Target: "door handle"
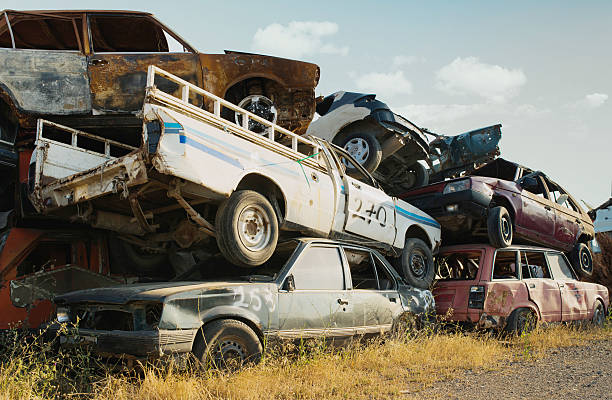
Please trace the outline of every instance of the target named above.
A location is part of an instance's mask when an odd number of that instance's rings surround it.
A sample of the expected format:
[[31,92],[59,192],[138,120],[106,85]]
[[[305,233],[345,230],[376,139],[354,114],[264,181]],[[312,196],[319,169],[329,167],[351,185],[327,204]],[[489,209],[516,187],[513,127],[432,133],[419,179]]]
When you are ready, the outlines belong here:
[[560,289],[561,288],[565,287],[564,284],[559,284]]
[[544,207],[544,208],[549,211],[551,210],[551,207],[547,205]]
[[354,182],[351,182],[352,186],[353,186],[358,189],[361,189],[361,186],[358,184]]
[[390,297],[389,300],[391,302],[396,303],[396,298],[394,297]]
[[535,284],[531,283],[529,284],[529,288],[535,288]]
[[337,299],[338,304],[343,305],[348,305],[348,300],[344,300],[339,298],[340,299]]
[[108,64],[108,61],[103,59],[91,59],[89,62],[90,65],[95,66],[103,66]]

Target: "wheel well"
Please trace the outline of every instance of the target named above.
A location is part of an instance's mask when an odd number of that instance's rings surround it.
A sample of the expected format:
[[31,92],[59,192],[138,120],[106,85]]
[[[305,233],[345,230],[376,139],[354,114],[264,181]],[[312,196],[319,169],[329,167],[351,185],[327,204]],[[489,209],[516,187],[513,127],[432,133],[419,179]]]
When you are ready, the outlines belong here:
[[252,173],[243,177],[237,186],[235,190],[252,190],[259,193],[268,199],[279,217],[279,222],[282,223],[286,214],[286,200],[282,191],[278,185],[270,179],[258,174]]
[[430,249],[432,246],[432,244],[427,234],[424,229],[417,225],[411,225],[406,232],[405,236],[404,241],[408,239],[409,238],[417,238],[423,240],[428,246]]
[[577,243],[584,243],[586,244],[594,238],[592,236],[585,233],[581,233],[577,241]]
[[364,131],[373,133],[375,137],[379,137],[385,134],[387,131],[376,123],[372,121],[365,119],[355,121],[351,122],[344,126],[337,132],[332,141],[335,144],[339,144],[342,139],[353,133],[358,132],[364,132]]
[[192,351],[194,345],[198,339],[198,338],[202,338],[202,331],[206,326],[212,322],[220,320],[234,320],[239,321],[244,323],[252,329],[255,333],[259,339],[263,347],[264,344],[264,337],[263,333],[259,327],[255,323],[249,319],[238,316],[221,316],[205,321],[200,328],[197,333],[192,344]]
[[276,97],[279,96],[283,86],[280,82],[268,78],[260,77],[252,77],[240,81],[234,84],[227,89],[224,95],[225,99],[235,104],[237,104],[245,97],[249,95],[262,95],[268,97],[276,104],[277,100]]
[[501,206],[505,207],[510,215],[511,219],[514,224],[515,220],[515,212],[513,207],[510,201],[506,198],[502,196],[494,196],[489,207],[492,208],[496,206]]

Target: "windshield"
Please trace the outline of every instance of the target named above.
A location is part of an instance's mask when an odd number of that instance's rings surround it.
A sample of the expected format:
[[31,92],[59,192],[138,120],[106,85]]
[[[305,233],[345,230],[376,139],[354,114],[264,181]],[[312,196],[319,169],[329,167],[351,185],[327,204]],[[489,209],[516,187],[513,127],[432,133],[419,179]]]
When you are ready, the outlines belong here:
[[248,268],[236,266],[228,262],[220,255],[211,258],[197,265],[189,279],[206,281],[211,280],[234,280],[259,281],[274,281],[284,266],[291,257],[299,244],[295,239],[290,241],[278,244],[276,250],[270,259],[258,267]]

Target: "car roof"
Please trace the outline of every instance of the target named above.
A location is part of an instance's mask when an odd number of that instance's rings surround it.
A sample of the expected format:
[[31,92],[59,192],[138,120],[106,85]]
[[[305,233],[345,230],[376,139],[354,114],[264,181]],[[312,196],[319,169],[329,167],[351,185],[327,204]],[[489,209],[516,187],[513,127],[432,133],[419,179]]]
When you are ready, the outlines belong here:
[[[476,250],[487,249],[496,250],[497,248],[489,244],[483,243],[476,243],[474,244],[464,244],[456,245],[444,246],[439,249],[440,253],[444,252],[453,251],[463,251]],[[562,251],[544,247],[529,245],[522,245],[518,244],[517,245],[513,245],[501,249],[506,250],[523,250],[546,251],[550,251],[555,252],[562,253]]]
[[64,14],[87,13],[110,13],[127,14],[148,15],[148,16],[153,15],[149,12],[126,10],[19,10],[5,9],[0,12],[1,13],[7,12],[8,13],[40,14],[59,15]]

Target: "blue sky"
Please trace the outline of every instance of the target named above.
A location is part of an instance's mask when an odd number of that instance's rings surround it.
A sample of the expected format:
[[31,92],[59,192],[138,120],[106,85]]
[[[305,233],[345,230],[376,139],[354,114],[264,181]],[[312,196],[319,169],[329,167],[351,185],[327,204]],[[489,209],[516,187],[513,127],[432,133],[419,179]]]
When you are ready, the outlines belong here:
[[325,95],[340,90],[372,92],[398,112],[419,125],[449,135],[496,123],[502,123],[501,156],[545,172],[579,199],[597,205],[609,198],[612,184],[612,98],[610,39],[612,35],[612,2],[526,1],[501,2],[481,1],[439,1],[435,2],[381,1],[236,2],[180,1],[55,1],[3,0],[3,9],[129,9],[150,11],[202,52],[220,52],[225,49],[262,52],[316,62],[321,68],[321,80],[316,94]]

